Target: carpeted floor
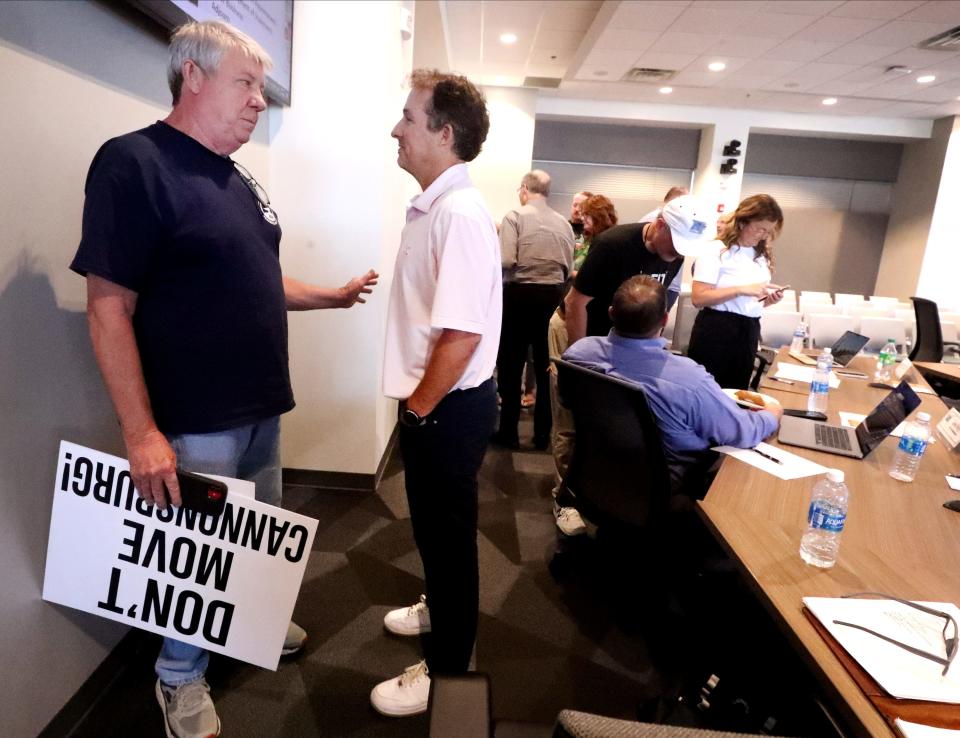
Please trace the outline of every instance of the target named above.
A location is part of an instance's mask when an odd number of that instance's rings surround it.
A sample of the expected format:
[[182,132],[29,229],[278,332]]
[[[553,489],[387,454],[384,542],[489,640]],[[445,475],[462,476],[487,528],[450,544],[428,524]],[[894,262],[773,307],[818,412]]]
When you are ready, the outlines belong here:
[[[675,676],[654,666],[642,628],[622,628],[609,603],[609,577],[598,577],[589,540],[578,541],[574,565],[555,578],[548,567],[557,545],[550,492],[553,481],[552,456],[531,450],[529,417],[520,424],[525,449],[518,452],[490,448],[480,476],[479,544],[481,568],[481,612],[475,657],[477,668],[491,675],[495,717],[551,724],[559,709],[572,708],[630,719],[673,688]],[[320,520],[294,619],[311,635],[304,654],[282,662],[276,673],[213,655],[208,676],[226,736],[426,736],[427,716],[393,719],[380,716],[369,705],[368,694],[375,683],[420,660],[419,640],[396,637],[383,631],[382,617],[390,608],[414,603],[423,589],[421,564],[411,536],[400,464],[391,465],[377,494],[294,487],[285,490],[284,506]],[[162,719],[153,695],[152,663],[159,640],[151,636],[139,659],[108,692],[73,734],[87,736],[163,736]],[[669,633],[652,638],[665,654],[672,648]],[[633,582],[629,572],[622,572],[623,581]]]

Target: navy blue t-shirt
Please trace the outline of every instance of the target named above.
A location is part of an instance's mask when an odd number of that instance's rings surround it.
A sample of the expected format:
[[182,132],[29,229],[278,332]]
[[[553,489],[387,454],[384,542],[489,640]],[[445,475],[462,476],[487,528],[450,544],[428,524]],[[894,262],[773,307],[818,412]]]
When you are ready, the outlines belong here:
[[214,153],[194,139],[160,121],[147,128],[107,141],[96,154],[87,177],[81,242],[70,268],[82,275],[94,274],[138,293],[133,325],[156,424],[163,433],[204,433],[223,430],[282,414],[294,406],[288,371],[286,308],[279,257],[280,227],[265,220],[256,198],[235,169],[232,160]]

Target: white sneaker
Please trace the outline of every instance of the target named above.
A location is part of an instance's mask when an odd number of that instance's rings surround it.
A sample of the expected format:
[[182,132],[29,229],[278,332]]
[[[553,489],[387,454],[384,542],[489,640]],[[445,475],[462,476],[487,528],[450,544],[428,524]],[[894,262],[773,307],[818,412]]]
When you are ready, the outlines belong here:
[[307,633],[298,625],[290,620],[281,653],[282,656],[287,656],[299,652],[304,646],[307,640]]
[[571,536],[577,536],[587,533],[587,527],[579,512],[574,507],[561,507],[554,502],[554,513],[557,526],[564,535]]
[[371,704],[381,714],[389,716],[405,716],[423,713],[427,710],[431,682],[425,660],[408,668],[398,677],[381,682],[371,692]]
[[430,632],[431,626],[429,609],[426,603],[426,596],[421,594],[419,601],[410,607],[396,609],[389,612],[384,618],[384,625],[387,630],[397,635],[410,636]]

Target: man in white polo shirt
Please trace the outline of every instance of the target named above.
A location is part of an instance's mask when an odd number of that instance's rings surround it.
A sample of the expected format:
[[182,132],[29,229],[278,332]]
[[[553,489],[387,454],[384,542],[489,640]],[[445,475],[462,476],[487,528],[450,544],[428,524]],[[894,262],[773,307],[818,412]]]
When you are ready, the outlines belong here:
[[370,702],[380,713],[396,716],[416,714],[427,710],[431,674],[460,674],[468,670],[477,628],[479,585],[477,549],[477,474],[496,421],[496,391],[492,375],[497,356],[502,308],[500,248],[495,226],[478,190],[471,184],[465,162],[475,159],[488,132],[489,120],[482,93],[464,77],[419,69],[411,75],[411,91],[392,136],[398,140],[398,164],[415,178],[424,191],[410,202],[397,258],[388,312],[383,377],[385,395],[400,400],[399,442],[405,469],[405,483],[415,540],[424,566],[426,594],[416,605],[390,612],[385,618],[386,629],[401,635],[429,634],[423,638],[425,660],[373,688]]

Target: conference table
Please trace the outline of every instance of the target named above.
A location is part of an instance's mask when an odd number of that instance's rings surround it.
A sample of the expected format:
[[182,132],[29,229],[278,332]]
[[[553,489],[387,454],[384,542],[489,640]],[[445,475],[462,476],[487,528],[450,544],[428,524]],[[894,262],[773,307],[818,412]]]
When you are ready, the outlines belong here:
[[917,362],[916,366],[923,376],[928,374],[947,381],[960,384],[960,364],[955,364],[939,362]]
[[[805,615],[801,599],[806,596],[834,597],[860,591],[878,591],[909,599],[960,602],[960,514],[942,508],[943,502],[958,497],[946,484],[945,473],[960,473],[960,453],[950,451],[941,440],[928,446],[914,483],[898,482],[887,475],[898,439],[888,438],[863,461],[787,445],[781,448],[826,466],[843,470],[851,493],[848,514],[836,565],[826,570],[804,564],[798,553],[812,487],[821,476],[784,481],[731,457],[726,457],[699,510],[707,525],[739,566],[750,586],[812,672],[839,721],[854,735],[890,737],[894,732]],[[867,414],[890,390],[868,387],[870,380],[841,377],[840,386],[829,393],[828,422],[839,423],[838,410]],[[759,391],[777,398],[785,408],[806,408],[808,384],[779,385],[766,379]],[[934,427],[947,410],[936,395],[921,394],[921,410],[929,412]],[[847,367],[872,375],[876,360],[860,355]],[[766,378],[776,373],[779,362],[796,363],[782,348]],[[910,382],[927,387],[914,368],[906,377]],[[779,447],[775,437],[767,442]]]

